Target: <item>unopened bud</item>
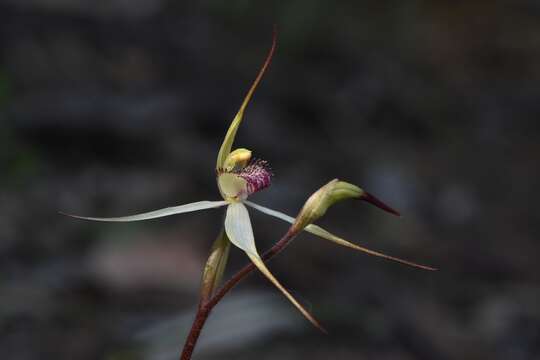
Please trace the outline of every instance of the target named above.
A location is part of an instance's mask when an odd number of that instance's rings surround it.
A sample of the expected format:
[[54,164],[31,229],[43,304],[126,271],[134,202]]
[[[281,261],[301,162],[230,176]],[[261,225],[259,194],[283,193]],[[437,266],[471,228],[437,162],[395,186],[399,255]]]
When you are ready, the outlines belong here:
[[297,217],[293,227],[295,231],[300,231],[307,226],[324,216],[329,207],[339,201],[347,199],[357,199],[366,201],[379,208],[395,215],[399,216],[399,213],[369,193],[359,187],[352,184],[334,179],[322,187],[312,195],[308,199]]
[[230,247],[230,242],[224,230],[222,230],[212,246],[211,251],[205,266],[202,279],[201,294],[201,300],[206,301],[210,298],[219,285],[221,281],[227,263]]
[[325,214],[328,208],[337,202],[349,198],[359,198],[363,195],[363,190],[356,186],[345,182],[334,179],[322,187],[309,197],[296,219],[293,227],[296,231],[300,231],[308,225],[314,222]]

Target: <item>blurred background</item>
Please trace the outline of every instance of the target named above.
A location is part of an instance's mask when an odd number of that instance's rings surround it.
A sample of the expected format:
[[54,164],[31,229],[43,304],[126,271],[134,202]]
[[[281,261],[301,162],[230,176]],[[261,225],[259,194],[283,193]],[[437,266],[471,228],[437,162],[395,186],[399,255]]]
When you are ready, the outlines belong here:
[[[402,212],[403,218],[394,217],[364,203],[346,202],[333,207],[319,224],[359,245],[441,268],[435,273],[416,270],[342,248],[305,233],[269,265],[275,274],[324,324],[331,335],[318,334],[268,281],[257,273],[238,286],[215,310],[202,336],[195,359],[369,359],[392,360],[429,359],[540,359],[540,212],[536,206],[540,197],[540,4],[536,0],[503,1],[347,1],[293,0],[288,2],[132,0],[3,0],[0,5],[0,349],[3,359],[43,359],[176,360],[194,315],[201,271],[211,244],[220,230],[223,210],[212,210],[139,223],[111,224],[85,222],[58,215],[59,210],[93,217],[126,215],[199,200],[219,200],[214,175],[215,156],[226,130],[268,51],[273,23],[279,30],[278,50],[272,64],[247,111],[235,145],[254,150],[254,156],[269,160],[276,175],[272,187],[252,197],[260,204],[295,215],[309,195],[324,183],[336,177],[362,186]],[[281,221],[251,212],[259,249],[269,248],[288,228]],[[227,275],[248,262],[243,253],[233,248]]]

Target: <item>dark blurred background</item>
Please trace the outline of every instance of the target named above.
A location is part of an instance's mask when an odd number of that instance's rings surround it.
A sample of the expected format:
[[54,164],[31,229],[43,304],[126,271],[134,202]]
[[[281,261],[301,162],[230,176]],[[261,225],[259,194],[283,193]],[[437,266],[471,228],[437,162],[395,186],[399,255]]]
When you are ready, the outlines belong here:
[[[369,359],[392,360],[429,359],[540,359],[539,171],[540,145],[540,4],[537,0],[499,1],[347,1],[293,0],[288,2],[132,0],[2,0],[0,7],[0,351],[2,359],[47,359],[168,360],[177,358],[194,314],[201,270],[222,221],[223,210],[186,214],[142,223],[112,224],[82,222],[58,215],[59,210],[85,215],[117,216],[200,200],[219,200],[214,177],[215,156],[226,130],[270,46],[272,27],[276,23],[280,39],[273,63],[249,107],[235,144],[270,162],[276,174],[273,187],[253,197],[255,202],[295,215],[308,195],[334,177],[361,185],[405,214],[399,219],[363,203],[347,202],[334,207],[320,223],[327,229],[361,245],[441,268],[435,273],[421,271],[347,250],[305,233],[270,265],[273,272],[326,326],[331,335],[321,335],[258,273],[241,284],[216,309],[202,337],[195,359]],[[252,212],[258,247],[265,250],[287,230],[286,223]],[[233,249],[228,275],[248,261],[239,250]]]

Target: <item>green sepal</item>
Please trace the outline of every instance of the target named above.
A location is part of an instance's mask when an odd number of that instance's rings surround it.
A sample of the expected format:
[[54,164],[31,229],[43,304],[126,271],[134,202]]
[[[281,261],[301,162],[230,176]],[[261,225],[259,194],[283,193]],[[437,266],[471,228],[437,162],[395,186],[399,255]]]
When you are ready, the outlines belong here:
[[243,118],[244,112],[254,92],[261,80],[270,63],[276,47],[276,34],[274,31],[272,40],[272,44],[268,54],[257,76],[244,99],[239,110],[233,120],[227,132],[219,151],[216,163],[216,170],[223,169],[227,158],[231,152],[232,146],[234,142],[237,131]]

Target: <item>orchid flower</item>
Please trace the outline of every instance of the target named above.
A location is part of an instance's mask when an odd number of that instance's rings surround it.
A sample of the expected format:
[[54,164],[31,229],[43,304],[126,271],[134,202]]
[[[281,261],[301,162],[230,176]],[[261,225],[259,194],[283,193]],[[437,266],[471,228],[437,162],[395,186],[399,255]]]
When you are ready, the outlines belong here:
[[[244,99],[225,136],[217,157],[216,166],[217,185],[223,199],[215,201],[200,201],[129,216],[105,218],[68,215],[73,217],[86,220],[112,222],[127,222],[153,219],[178,214],[222,207],[226,207],[226,214],[224,222],[224,231],[218,239],[222,245],[224,238],[227,245],[226,251],[227,255],[229,242],[244,251],[257,268],[282,292],[307,319],[317,327],[321,328],[317,321],[281,284],[272,274],[261,258],[257,249],[247,206],[261,212],[289,223],[294,224],[297,219],[275,210],[259,205],[247,200],[249,196],[270,186],[273,174],[267,162],[259,159],[252,159],[252,152],[246,148],[232,149],[236,134],[243,119],[245,110],[270,63],[276,47],[276,38],[274,34],[271,48],[256,78]],[[431,271],[435,269],[380,253],[349,242],[335,235],[316,225],[310,223],[302,225],[300,229],[343,246],[373,255]],[[399,213],[386,205],[372,195],[357,187],[353,187],[356,198],[369,202],[386,211],[399,216]],[[219,271],[223,272],[224,262],[220,262]]]

